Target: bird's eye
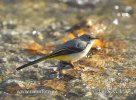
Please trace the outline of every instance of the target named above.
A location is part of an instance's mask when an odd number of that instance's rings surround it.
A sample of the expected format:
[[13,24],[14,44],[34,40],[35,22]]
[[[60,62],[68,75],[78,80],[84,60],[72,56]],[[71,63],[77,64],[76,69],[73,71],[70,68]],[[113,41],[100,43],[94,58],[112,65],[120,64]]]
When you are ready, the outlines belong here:
[[88,37],[89,41],[91,38],[89,35]]

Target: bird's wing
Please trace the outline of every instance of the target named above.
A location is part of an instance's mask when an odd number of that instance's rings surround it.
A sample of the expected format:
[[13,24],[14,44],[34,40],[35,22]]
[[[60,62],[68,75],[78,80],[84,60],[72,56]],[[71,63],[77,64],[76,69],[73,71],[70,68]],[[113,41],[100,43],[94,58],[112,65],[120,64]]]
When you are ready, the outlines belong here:
[[82,51],[83,50],[86,48],[87,44],[87,42],[81,40],[77,38],[66,42],[57,49],[58,50],[64,49],[65,48],[69,48],[76,49],[77,51],[77,49]]
[[87,44],[86,42],[79,40],[76,39],[69,41],[64,44],[52,53],[48,55],[49,58],[57,56],[70,54],[80,52],[84,50],[86,48]]
[[76,48],[62,48],[64,49],[57,50],[52,53],[48,55],[48,59],[49,58],[62,55],[66,55],[79,52],[83,50]]

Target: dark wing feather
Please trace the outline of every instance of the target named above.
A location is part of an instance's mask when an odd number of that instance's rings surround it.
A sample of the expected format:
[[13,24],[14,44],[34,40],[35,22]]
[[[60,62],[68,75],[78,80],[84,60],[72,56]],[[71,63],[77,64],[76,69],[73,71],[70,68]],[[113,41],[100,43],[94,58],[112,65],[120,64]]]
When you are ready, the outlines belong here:
[[84,50],[86,48],[87,44],[86,42],[82,41],[79,39],[74,39],[72,40],[71,40],[67,42],[62,45],[60,46],[62,47],[60,47],[52,53],[51,54],[50,53],[48,57],[51,58],[49,57],[53,57],[57,56],[70,54],[80,52]]
[[83,50],[82,49],[74,48],[62,48],[64,49],[57,50],[54,52],[48,55],[48,59],[49,58],[62,55],[66,55],[79,52]]

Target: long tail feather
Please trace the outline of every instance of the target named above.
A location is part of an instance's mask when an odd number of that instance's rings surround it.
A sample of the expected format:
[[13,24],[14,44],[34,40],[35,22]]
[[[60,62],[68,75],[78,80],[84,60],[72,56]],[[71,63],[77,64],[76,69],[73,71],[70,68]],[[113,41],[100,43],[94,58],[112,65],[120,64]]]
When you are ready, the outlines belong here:
[[31,65],[35,64],[47,59],[49,57],[47,56],[40,58],[36,60],[30,62],[21,66],[17,68],[16,69],[16,70],[20,70]]
[[43,57],[36,60],[30,62],[21,66],[16,69],[17,70],[19,70],[29,66],[40,62],[44,60],[50,60],[55,57],[57,56],[64,55],[68,54],[69,53],[68,50],[62,49],[61,50],[57,50],[57,51]]

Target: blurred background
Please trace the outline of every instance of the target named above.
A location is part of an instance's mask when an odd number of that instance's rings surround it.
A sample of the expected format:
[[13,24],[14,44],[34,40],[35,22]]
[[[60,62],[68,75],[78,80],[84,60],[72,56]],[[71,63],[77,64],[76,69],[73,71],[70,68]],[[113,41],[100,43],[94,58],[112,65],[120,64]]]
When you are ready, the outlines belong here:
[[[136,96],[136,37],[136,1],[134,0],[0,0],[0,98],[4,100],[17,99],[23,100],[24,99],[46,99],[63,100],[67,99],[74,100],[78,99],[85,100],[95,99],[98,100],[135,100]],[[55,47],[64,42],[68,40],[76,37],[86,33],[89,33],[94,36],[101,39],[95,43],[93,47],[95,49],[90,53],[88,57],[76,62],[76,66],[85,67],[82,72],[74,72],[71,68],[62,70],[62,75],[58,79],[58,73],[54,73],[52,69],[48,69],[51,67],[57,67],[58,61],[46,62],[39,63],[39,64],[21,71],[17,72],[15,70],[17,67],[29,61],[31,61],[42,56],[43,54],[47,54],[51,52]],[[34,90],[41,91],[38,93],[31,93],[25,90]],[[23,92],[19,92],[19,90],[23,90]]]

